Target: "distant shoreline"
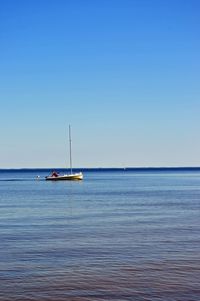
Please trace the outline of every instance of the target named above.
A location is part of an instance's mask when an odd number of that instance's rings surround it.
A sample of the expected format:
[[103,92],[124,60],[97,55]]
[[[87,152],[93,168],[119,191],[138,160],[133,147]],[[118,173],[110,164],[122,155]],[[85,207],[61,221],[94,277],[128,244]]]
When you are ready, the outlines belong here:
[[[139,171],[137,172],[142,171],[200,171],[200,167],[95,167],[93,168],[81,167],[79,168],[73,168],[74,171],[79,171],[77,170],[86,171]],[[57,167],[42,168],[38,167],[40,168],[0,168],[0,171],[22,171],[26,172],[31,171],[49,171],[54,170],[63,171],[67,171],[71,169],[67,168]]]

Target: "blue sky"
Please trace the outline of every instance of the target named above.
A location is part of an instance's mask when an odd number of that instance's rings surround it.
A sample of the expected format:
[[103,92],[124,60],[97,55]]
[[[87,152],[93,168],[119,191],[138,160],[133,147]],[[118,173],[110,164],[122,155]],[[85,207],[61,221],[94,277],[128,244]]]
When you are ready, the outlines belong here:
[[9,167],[68,167],[68,124],[72,125],[73,151],[74,167],[169,166],[200,166],[200,97],[200,58],[200,1],[162,0],[123,0],[98,1],[32,0],[26,1],[0,0],[0,100],[1,116],[0,123],[1,133],[0,168]]

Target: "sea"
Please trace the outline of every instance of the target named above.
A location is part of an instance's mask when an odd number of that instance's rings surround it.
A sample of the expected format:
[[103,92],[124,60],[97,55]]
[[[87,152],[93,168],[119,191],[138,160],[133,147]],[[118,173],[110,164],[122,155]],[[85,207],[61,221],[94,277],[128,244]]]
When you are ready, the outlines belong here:
[[200,168],[142,168],[108,169],[98,169],[82,169],[84,176],[84,181],[45,181],[45,176],[49,175],[50,169],[40,169],[0,170],[0,301],[6,301],[115,301],[142,301],[147,300],[158,301],[200,301]]

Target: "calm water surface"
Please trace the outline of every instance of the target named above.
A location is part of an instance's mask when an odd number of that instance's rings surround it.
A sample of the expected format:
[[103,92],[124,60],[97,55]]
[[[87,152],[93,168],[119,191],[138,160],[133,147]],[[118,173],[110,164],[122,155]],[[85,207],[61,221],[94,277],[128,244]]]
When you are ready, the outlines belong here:
[[[88,171],[84,173],[85,179],[81,182],[47,182],[43,180],[46,171],[0,171],[0,300],[5,301],[65,301],[101,301],[113,300],[118,301],[129,300],[200,301],[200,171],[153,171],[149,172],[123,171]],[[37,174],[41,176],[41,180],[34,180]]]

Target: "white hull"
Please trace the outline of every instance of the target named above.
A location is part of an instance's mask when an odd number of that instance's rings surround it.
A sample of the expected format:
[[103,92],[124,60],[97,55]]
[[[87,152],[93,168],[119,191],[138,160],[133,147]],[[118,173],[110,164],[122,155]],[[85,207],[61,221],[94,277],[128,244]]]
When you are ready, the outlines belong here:
[[81,180],[83,179],[83,175],[81,171],[80,173],[69,174],[54,176],[48,176],[44,179],[53,181],[66,180]]

